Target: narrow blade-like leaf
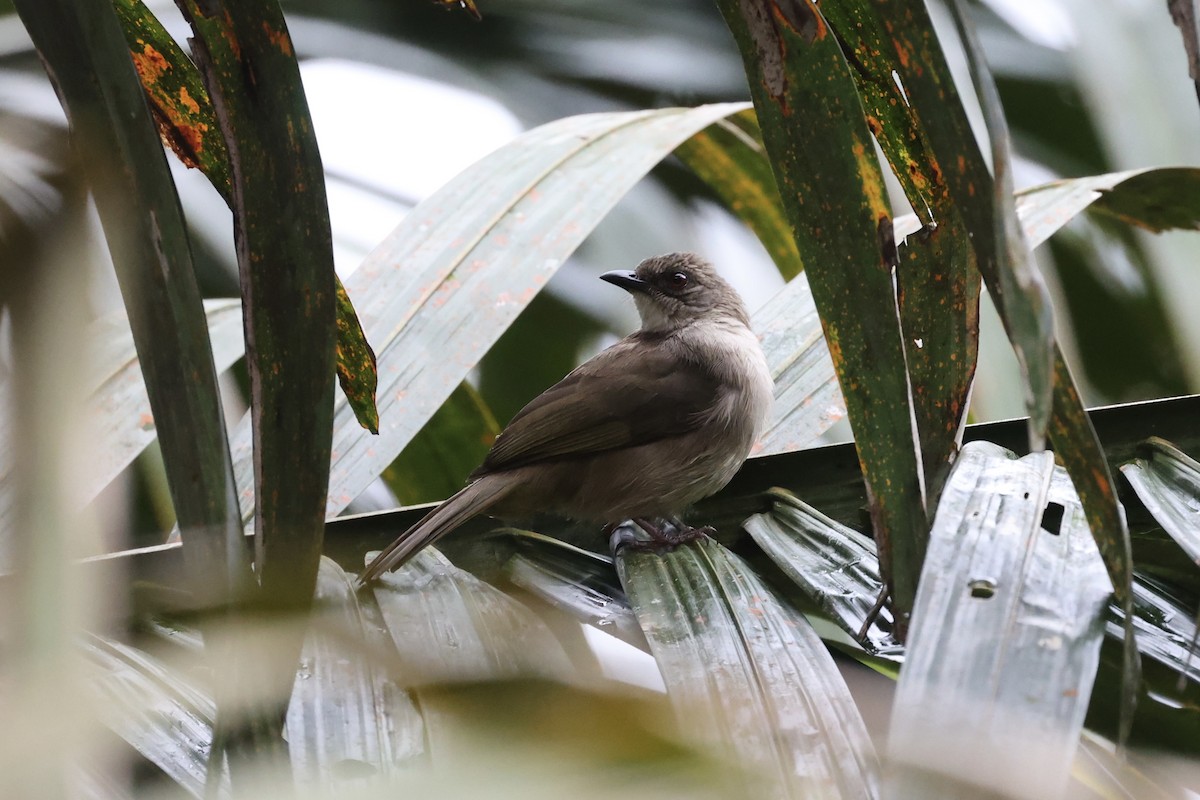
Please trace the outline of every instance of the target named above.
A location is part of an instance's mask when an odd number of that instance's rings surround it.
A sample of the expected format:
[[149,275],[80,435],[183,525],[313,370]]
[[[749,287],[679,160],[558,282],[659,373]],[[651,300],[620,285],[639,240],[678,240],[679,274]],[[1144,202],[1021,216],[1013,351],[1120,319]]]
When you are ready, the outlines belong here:
[[[185,165],[200,169],[229,205],[233,207],[229,152],[207,89],[195,65],[141,0],[113,0],[132,57],[163,142],[172,149]],[[336,283],[337,301],[337,372],[341,386],[362,425],[373,433],[378,431],[378,415],[375,405],[376,373],[374,353],[366,339],[349,296],[338,279]]]
[[957,450],[978,354],[980,260],[994,259],[988,210],[974,196],[991,181],[923,0],[903,0],[899,3],[868,0],[837,0],[821,4],[849,62],[866,112],[867,122],[920,221],[918,235],[898,236],[900,260],[896,270],[897,293],[916,427],[924,474],[927,512],[931,515]]
[[1153,436],[1139,448],[1139,456],[1121,467],[1121,471],[1150,513],[1192,560],[1200,566],[1200,464],[1167,441]]
[[1055,181],[1022,190],[1016,194],[1017,211],[1031,247],[1043,243],[1078,214],[1086,209],[1156,232],[1172,229],[1200,229],[1200,169],[1192,167],[1165,167],[1136,170]]
[[718,5],[741,51],[763,137],[806,271],[846,403],[869,496],[873,522],[900,628],[906,624],[926,539],[926,527],[904,352],[892,281],[897,255],[882,177],[854,83],[836,38],[814,3],[764,4],[755,0],[720,0]]
[[532,612],[501,592],[451,564],[438,550],[427,547],[401,569],[384,575],[372,588],[389,634],[398,651],[397,681],[408,687],[459,681],[496,680],[532,676],[564,679],[571,673],[568,658],[551,633]]
[[53,77],[73,129],[73,146],[90,182],[115,266],[163,452],[164,462],[176,515],[196,568],[192,587],[204,603],[227,604],[247,571],[240,545],[229,451],[204,311],[194,273],[191,250],[176,192],[116,16],[108,4],[24,3],[18,10]]
[[553,538],[526,531],[510,530],[498,534],[509,538],[515,551],[504,565],[504,575],[513,584],[586,624],[592,625],[644,651],[648,651],[648,645],[621,586],[611,559],[570,545]]

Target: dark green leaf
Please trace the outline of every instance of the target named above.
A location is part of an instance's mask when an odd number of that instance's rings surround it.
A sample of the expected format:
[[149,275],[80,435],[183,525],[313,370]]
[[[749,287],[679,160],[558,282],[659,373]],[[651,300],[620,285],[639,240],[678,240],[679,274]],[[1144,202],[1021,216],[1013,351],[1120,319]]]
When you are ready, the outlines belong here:
[[683,732],[745,767],[743,796],[864,798],[877,795],[877,762],[862,720],[830,655],[802,615],[780,601],[742,561],[712,540],[702,539],[662,553],[625,546],[617,550],[616,563],[624,587],[661,670]]
[[[1025,796],[1058,796],[1065,787],[1097,670],[1105,607],[1112,590],[1066,471],[1055,467],[1052,454],[1043,451],[1018,460],[1011,452],[982,441],[964,446],[947,483],[936,514],[894,708],[889,739],[889,760],[900,769],[892,788],[902,797],[931,797],[969,790]],[[987,742],[987,758],[980,758],[979,743]]]
[[183,9],[196,34],[192,45],[211,96],[216,97],[217,122],[229,146],[237,178],[232,188],[246,329],[258,503],[255,516],[257,573],[270,602],[305,607],[312,601],[323,530],[323,503],[327,487],[334,351],[335,291],[331,241],[321,163],[291,43],[281,11],[273,0],[212,6],[189,1]]
[[720,0],[718,4],[741,51],[764,140],[820,315],[828,346],[845,398],[870,499],[872,517],[898,619],[902,628],[912,603],[926,535],[926,523],[913,436],[911,407],[892,274],[897,258],[890,215],[874,147],[850,72],[834,35],[813,4],[792,1],[766,6],[753,0]]
[[196,570],[191,588],[211,604],[228,603],[248,572],[242,554],[229,451],[206,320],[194,273],[191,250],[177,195],[116,16],[108,5],[49,2],[22,4],[18,10],[54,79],[71,124],[78,162],[86,172],[109,243],[162,448],[167,477],[177,518]]
[[866,111],[867,122],[920,220],[915,236],[898,233],[900,260],[896,273],[899,309],[924,477],[926,507],[930,517],[955,455],[977,361],[980,292],[979,261],[994,258],[988,212],[974,199],[979,187],[988,186],[990,179],[923,0],[897,3],[866,0],[839,0],[821,5],[847,56]]
[[[311,604],[322,547],[334,394],[336,283],[322,165],[291,42],[281,10],[275,0],[212,3],[190,0],[180,5],[194,32],[193,51],[217,113],[217,122],[229,148],[234,182],[231,186],[250,382],[255,497],[255,573],[261,588],[255,599],[266,609],[303,614]],[[282,629],[273,642],[249,640],[234,656],[239,684],[251,687],[267,704],[288,697],[304,636],[301,629]],[[254,748],[241,748],[245,736],[228,728],[226,715],[219,720],[215,748],[221,753],[231,735],[231,768],[237,782],[249,781],[252,770],[262,770],[263,756],[284,759],[280,709],[263,708],[251,714]],[[223,716],[229,704],[218,694]]]
[[[171,148],[185,165],[200,169],[232,209],[233,202],[228,149],[207,89],[196,67],[149,9],[139,0],[112,0],[121,21],[128,47],[164,143]],[[337,299],[337,372],[341,386],[362,425],[373,433],[378,431],[378,414],[375,404],[376,375],[374,354],[364,335],[353,305],[338,278],[336,285]]]

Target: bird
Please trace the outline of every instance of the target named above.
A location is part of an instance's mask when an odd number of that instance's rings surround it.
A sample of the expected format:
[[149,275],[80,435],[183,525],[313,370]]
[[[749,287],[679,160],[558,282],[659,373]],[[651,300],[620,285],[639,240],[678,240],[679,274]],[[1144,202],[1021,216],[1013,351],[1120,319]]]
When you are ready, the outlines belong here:
[[[651,540],[676,542],[703,529],[688,528],[677,521],[686,508],[723,488],[738,471],[766,426],[774,396],[774,381],[742,299],[707,260],[694,253],[672,253],[644,259],[634,270],[608,271],[599,277],[631,294],[642,324],[639,329],[587,361],[524,406],[503,429],[465,487],[439,505],[382,551],[364,570],[358,581],[363,587],[406,562],[420,550],[483,512],[504,519],[524,519],[547,513],[611,528],[630,519],[649,532]],[[666,529],[655,520],[670,521]]]

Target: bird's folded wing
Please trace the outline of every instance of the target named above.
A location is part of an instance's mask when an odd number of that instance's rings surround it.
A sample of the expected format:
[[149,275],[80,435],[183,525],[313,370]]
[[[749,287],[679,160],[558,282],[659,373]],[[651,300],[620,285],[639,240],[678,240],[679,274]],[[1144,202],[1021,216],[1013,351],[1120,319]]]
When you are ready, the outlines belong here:
[[714,403],[720,385],[715,377],[697,364],[652,347],[631,347],[624,341],[596,357],[533,400],[515,416],[496,441],[490,453],[474,476],[544,461],[639,445],[687,433],[699,426]]

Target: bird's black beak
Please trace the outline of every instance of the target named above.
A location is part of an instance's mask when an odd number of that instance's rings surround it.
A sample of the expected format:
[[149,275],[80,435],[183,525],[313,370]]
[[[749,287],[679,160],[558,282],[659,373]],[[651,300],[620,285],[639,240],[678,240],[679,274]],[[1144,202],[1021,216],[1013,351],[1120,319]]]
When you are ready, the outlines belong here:
[[623,288],[631,293],[644,293],[648,290],[648,286],[647,282],[638,277],[635,272],[626,270],[615,270],[603,274],[599,277],[605,281]]

